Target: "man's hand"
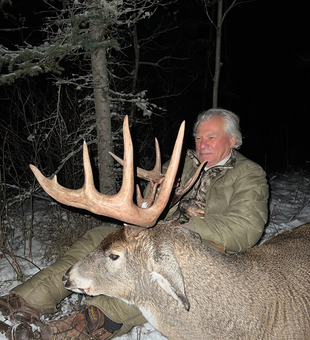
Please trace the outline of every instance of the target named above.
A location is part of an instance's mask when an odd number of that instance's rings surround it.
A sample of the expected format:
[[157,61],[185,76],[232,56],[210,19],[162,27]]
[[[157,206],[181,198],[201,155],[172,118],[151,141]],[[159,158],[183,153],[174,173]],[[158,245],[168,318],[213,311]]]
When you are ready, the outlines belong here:
[[204,210],[199,208],[189,207],[188,208],[186,211],[186,215],[189,216],[193,216],[203,219],[204,217]]

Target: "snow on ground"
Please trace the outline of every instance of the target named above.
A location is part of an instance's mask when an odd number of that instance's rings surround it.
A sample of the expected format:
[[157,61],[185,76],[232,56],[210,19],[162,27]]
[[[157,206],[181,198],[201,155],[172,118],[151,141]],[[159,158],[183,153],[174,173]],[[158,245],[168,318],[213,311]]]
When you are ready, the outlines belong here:
[[[287,229],[291,229],[310,221],[310,174],[301,171],[288,174],[278,174],[273,176],[270,180],[271,189],[270,206],[270,219],[260,243],[262,243],[268,239]],[[32,248],[32,252],[33,256],[31,261],[20,260],[19,263],[22,272],[29,278],[39,270],[32,264],[35,263],[39,268],[44,268],[47,264],[42,262],[45,247],[37,241],[33,239]],[[0,296],[5,295],[15,286],[19,284],[14,270],[5,257],[0,252],[0,270],[1,274],[0,289]],[[130,334],[117,338],[119,340],[155,340],[159,339],[162,340],[167,339],[159,333],[148,323],[140,327],[135,327]],[[80,299],[77,294],[73,294],[61,303],[61,309],[56,316],[60,317],[69,313],[72,306],[80,303]],[[41,216],[38,211],[36,215],[36,219],[42,218],[42,226],[47,215]],[[24,249],[16,249],[16,254],[22,256]],[[0,330],[0,340],[6,339]],[[0,313],[0,320],[8,323]]]

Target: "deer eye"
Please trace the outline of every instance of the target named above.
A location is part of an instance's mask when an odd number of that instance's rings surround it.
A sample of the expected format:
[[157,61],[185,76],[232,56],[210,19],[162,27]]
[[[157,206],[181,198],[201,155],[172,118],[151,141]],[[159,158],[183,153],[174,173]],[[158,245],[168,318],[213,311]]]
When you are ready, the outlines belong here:
[[109,258],[114,261],[118,259],[119,257],[120,256],[115,254],[111,254],[110,253]]

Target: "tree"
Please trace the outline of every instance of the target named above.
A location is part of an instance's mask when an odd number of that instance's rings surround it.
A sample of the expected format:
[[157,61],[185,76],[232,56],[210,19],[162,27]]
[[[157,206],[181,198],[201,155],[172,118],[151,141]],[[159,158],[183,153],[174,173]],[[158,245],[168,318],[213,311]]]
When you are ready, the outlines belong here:
[[[12,16],[17,27],[7,27],[2,32],[0,51],[1,84],[0,151],[3,157],[0,166],[1,199],[0,210],[0,219],[1,250],[4,254],[10,248],[6,241],[11,233],[15,232],[8,222],[13,210],[23,211],[25,201],[32,206],[33,199],[39,188],[28,168],[29,163],[36,164],[46,174],[57,174],[60,184],[73,188],[81,187],[83,180],[83,172],[80,152],[83,140],[87,141],[92,156],[95,152],[98,157],[92,157],[99,171],[93,178],[100,178],[100,192],[110,194],[115,191],[115,180],[122,176],[117,167],[112,174],[112,159],[108,154],[113,145],[120,149],[115,152],[120,154],[122,147],[121,127],[124,113],[135,112],[131,119],[147,120],[154,112],[158,113],[160,109],[148,100],[146,94],[139,84],[138,69],[140,48],[138,39],[133,45],[137,25],[144,20],[148,20],[164,1],[143,0],[121,1],[88,1],[70,0],[58,2],[47,2],[38,15],[43,17],[44,24],[39,23],[40,31],[34,30],[29,33],[26,26],[27,18],[20,21]],[[64,237],[63,219],[59,218],[60,228],[55,227],[55,223],[51,223],[51,235],[42,234],[42,240],[59,240],[60,234],[69,243],[85,232],[85,228],[95,224],[83,221],[75,236]],[[25,239],[31,240],[35,228],[33,224],[27,225],[25,217],[20,225]],[[8,7],[4,8],[4,1],[0,1],[0,15],[10,18]],[[8,32],[20,32],[19,38],[15,40],[4,38]],[[44,2],[39,0],[38,5],[43,6]],[[25,2],[21,0],[22,5],[29,6]],[[0,19],[0,29],[4,21]],[[143,145],[148,145],[146,137]],[[65,234],[71,233],[69,227]]]
[[[111,157],[109,157],[109,151],[113,151],[112,140],[111,120],[110,115],[110,108],[109,89],[108,68],[105,48],[101,48],[91,53],[91,57],[92,73],[94,85],[94,100],[96,116],[97,134],[98,161],[100,190],[104,193],[114,193],[115,189],[113,169],[113,163]],[[102,41],[105,37],[106,27],[102,27],[98,21],[90,23],[90,34],[92,39],[97,42]],[[96,11],[98,6],[95,0],[93,1],[94,5],[93,13],[93,17],[96,17]]]
[[[222,32],[224,21],[229,12],[235,7],[248,2],[255,1],[253,0],[226,0],[199,0],[204,7],[207,16],[215,32],[215,38],[214,36],[215,46],[214,69],[212,78],[213,84],[213,88],[212,103],[214,108],[218,107],[219,103],[219,93],[220,75],[222,63],[221,60],[222,34]],[[216,6],[216,11],[214,11],[214,6]],[[214,18],[216,15],[216,21]]]
[[[17,46],[14,50],[4,46],[0,46],[0,62],[2,74],[0,78],[0,84],[10,84],[20,77],[31,76],[36,76],[44,73],[56,75],[54,82],[60,89],[66,86],[73,86],[78,90],[82,89],[85,94],[85,100],[94,103],[95,111],[97,135],[96,136],[100,185],[100,190],[104,193],[111,193],[115,191],[114,176],[112,169],[112,160],[107,151],[112,151],[111,115],[119,122],[123,120],[122,113],[128,107],[136,106],[145,115],[150,115],[156,106],[149,103],[144,91],[131,92],[135,80],[131,75],[132,64],[117,60],[121,51],[124,55],[131,44],[133,28],[139,21],[149,18],[164,1],[158,0],[132,0],[124,1],[116,0],[112,1],[86,0],[69,0],[61,2],[62,7],[57,8],[54,2],[47,2],[51,15],[45,18],[43,29],[45,37],[44,42],[38,45],[26,43],[22,46]],[[92,141],[95,136],[91,136]]]

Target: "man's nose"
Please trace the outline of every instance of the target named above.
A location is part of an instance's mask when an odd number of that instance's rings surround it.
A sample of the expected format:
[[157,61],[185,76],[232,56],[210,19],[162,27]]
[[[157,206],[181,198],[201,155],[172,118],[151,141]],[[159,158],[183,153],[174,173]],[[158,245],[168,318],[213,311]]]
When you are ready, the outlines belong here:
[[203,149],[210,147],[209,146],[209,144],[207,140],[205,139],[204,138],[201,142],[200,148]]

